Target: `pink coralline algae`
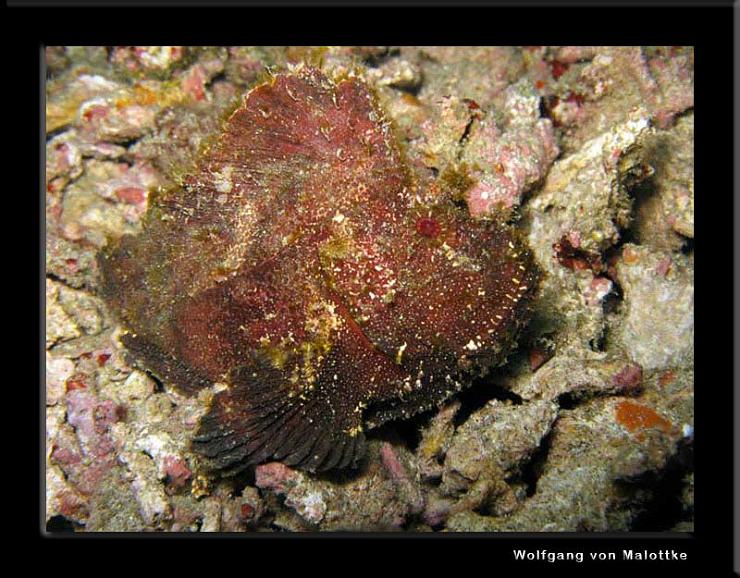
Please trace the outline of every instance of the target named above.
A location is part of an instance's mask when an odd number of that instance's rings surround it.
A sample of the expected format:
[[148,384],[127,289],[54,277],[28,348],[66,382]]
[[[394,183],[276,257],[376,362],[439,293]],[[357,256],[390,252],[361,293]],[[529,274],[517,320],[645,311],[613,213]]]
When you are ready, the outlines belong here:
[[639,364],[633,363],[627,365],[614,375],[612,379],[613,384],[625,390],[636,389],[642,384],[642,369]]
[[463,155],[463,160],[470,170],[470,176],[478,182],[464,193],[471,215],[479,216],[490,214],[496,211],[506,213],[521,203],[521,197],[544,177],[559,153],[557,142],[551,121],[539,117],[539,98],[531,89],[529,83],[517,83],[505,91],[505,107],[507,116],[503,128],[491,119],[484,119],[471,127],[469,139]]
[[[70,485],[69,495],[75,493],[79,499],[80,504],[86,503],[87,498],[95,492],[103,477],[114,467],[116,458],[116,446],[111,430],[112,426],[122,419],[120,408],[110,400],[101,401],[84,388],[72,388],[66,395],[67,420],[70,427],[64,429],[55,436],[49,448],[50,462],[60,468]],[[86,517],[75,515],[74,520]]]
[[174,456],[166,456],[164,459],[164,465],[167,478],[171,487],[176,488],[183,487],[191,477],[191,472],[184,460],[181,459]]
[[[450,201],[428,204],[405,165],[387,121],[366,83],[349,74],[335,82],[314,68],[303,66],[250,90],[181,186],[151,196],[140,236],[127,235],[100,254],[103,294],[125,328],[121,340],[140,362],[169,384],[190,395],[217,382],[227,385],[216,394],[193,442],[208,467],[229,474],[271,460],[313,471],[352,466],[364,455],[364,430],[431,408],[461,389],[468,373],[484,371],[503,360],[528,317],[539,277],[529,251],[511,227],[495,221],[476,220]],[[188,476],[177,469],[174,479]]]

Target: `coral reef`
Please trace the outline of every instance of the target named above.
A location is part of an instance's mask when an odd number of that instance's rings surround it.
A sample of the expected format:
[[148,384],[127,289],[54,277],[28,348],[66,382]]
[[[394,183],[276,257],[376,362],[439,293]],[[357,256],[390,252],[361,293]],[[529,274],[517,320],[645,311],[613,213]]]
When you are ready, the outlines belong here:
[[[46,519],[48,530],[211,532],[383,531],[387,532],[691,530],[693,510],[693,49],[689,47],[381,47],[47,47],[46,238]],[[470,232],[484,222],[508,222],[529,245],[542,276],[531,322],[502,366],[469,380],[467,389],[409,419],[392,420],[367,432],[367,451],[354,469],[312,474],[273,460],[231,477],[210,474],[192,441],[220,386],[184,396],[166,377],[141,366],[122,341],[123,330],[101,296],[101,274],[96,256],[109,240],[141,233],[147,210],[170,191],[183,185],[247,90],[268,79],[268,71],[288,71],[305,63],[336,79],[354,73],[373,90],[417,186],[419,204],[453,203],[471,211]],[[416,233],[435,235],[435,223],[420,220]]]

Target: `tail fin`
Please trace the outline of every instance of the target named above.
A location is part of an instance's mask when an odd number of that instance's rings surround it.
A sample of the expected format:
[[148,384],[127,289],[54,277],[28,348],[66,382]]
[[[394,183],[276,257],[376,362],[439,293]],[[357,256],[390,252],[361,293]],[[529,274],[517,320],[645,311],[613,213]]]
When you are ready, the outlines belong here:
[[338,419],[332,398],[319,385],[315,390],[291,396],[278,380],[281,373],[261,363],[257,370],[253,364],[232,372],[230,388],[215,395],[210,412],[201,420],[199,431],[193,440],[193,448],[205,457],[207,466],[229,476],[238,473],[247,467],[271,460],[279,460],[286,464],[313,472],[337,468],[354,467],[364,453],[364,435],[360,428],[360,414],[355,424],[348,423],[347,419]]

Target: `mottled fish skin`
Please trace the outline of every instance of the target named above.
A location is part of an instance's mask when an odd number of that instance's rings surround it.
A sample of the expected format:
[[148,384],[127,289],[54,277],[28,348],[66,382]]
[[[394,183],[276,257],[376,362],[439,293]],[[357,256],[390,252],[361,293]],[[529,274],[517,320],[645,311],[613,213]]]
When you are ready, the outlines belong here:
[[273,458],[310,471],[353,466],[363,456],[365,429],[430,408],[461,388],[464,373],[500,363],[512,346],[517,330],[527,321],[538,275],[529,251],[505,224],[475,220],[451,203],[423,205],[388,125],[368,86],[354,76],[334,82],[312,67],[303,67],[251,89],[184,185],[154,197],[139,236],[126,236],[100,254],[103,294],[125,328],[122,342],[151,371],[189,395],[220,381],[229,386],[217,394],[192,443],[210,468],[230,474]]

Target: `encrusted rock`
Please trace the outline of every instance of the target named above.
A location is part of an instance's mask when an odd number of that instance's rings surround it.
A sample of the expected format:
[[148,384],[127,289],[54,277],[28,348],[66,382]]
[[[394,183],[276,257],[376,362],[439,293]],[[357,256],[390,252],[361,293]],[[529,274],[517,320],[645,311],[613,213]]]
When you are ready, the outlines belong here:
[[645,246],[627,244],[623,247],[622,256],[617,265],[617,273],[625,295],[625,316],[616,331],[616,337],[632,359],[646,369],[693,366],[694,336],[694,301],[693,268],[684,256],[652,250]]
[[534,452],[548,432],[557,415],[557,405],[549,401],[534,401],[519,405],[512,405],[493,400],[482,409],[474,413],[456,432],[445,459],[443,477],[443,491],[450,494],[466,490],[493,466],[504,475],[511,474]]
[[506,517],[490,517],[468,512],[454,514],[448,521],[447,529],[451,531],[525,531],[535,525],[542,531],[602,531],[629,528],[629,523],[639,510],[640,497],[645,500],[649,495],[625,494],[623,487],[618,485],[620,480],[633,479],[644,472],[662,468],[675,450],[675,445],[680,434],[669,425],[665,428],[656,413],[655,420],[643,420],[633,426],[631,421],[625,423],[619,411],[620,403],[634,403],[616,398],[594,400],[564,414],[558,419],[554,428],[546,461],[533,496],[524,501],[514,513]]

